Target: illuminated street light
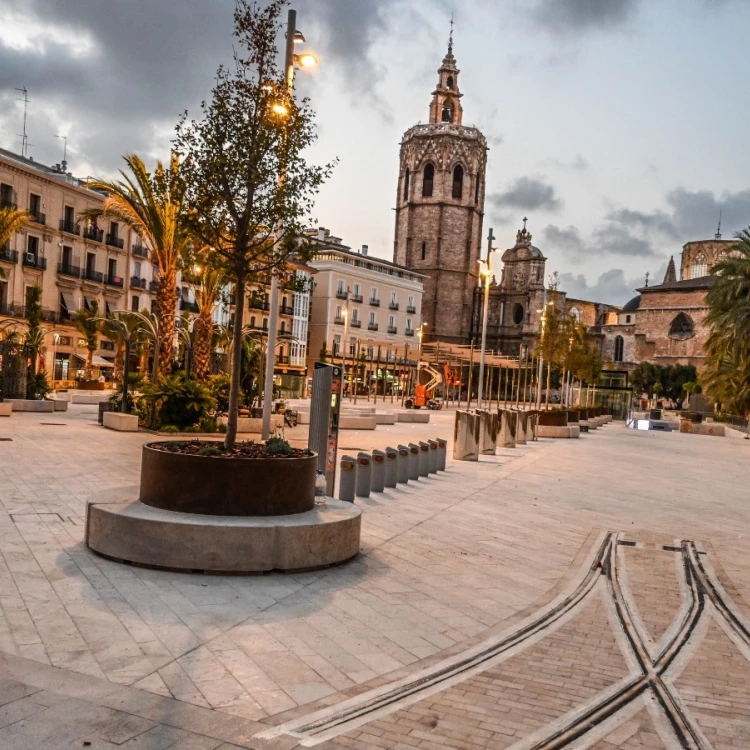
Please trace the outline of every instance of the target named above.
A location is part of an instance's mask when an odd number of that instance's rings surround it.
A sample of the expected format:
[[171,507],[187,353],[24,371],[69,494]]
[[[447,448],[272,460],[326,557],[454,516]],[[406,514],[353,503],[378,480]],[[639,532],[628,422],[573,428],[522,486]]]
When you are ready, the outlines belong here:
[[303,68],[310,68],[315,67],[318,63],[317,58],[311,53],[304,53],[299,55],[295,55],[295,61]]

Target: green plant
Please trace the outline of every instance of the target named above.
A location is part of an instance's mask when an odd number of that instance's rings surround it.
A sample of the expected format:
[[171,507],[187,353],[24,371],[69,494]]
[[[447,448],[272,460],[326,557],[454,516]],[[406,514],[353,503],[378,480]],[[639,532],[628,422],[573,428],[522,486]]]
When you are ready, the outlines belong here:
[[218,425],[216,419],[212,417],[208,416],[200,420],[198,426],[199,428],[199,432],[209,433],[218,432]]
[[207,445],[202,447],[198,451],[198,455],[203,457],[218,456],[222,454],[222,449],[215,446],[211,446]]
[[28,398],[40,400],[46,397],[52,390],[47,375],[46,371],[41,371],[27,376],[27,392]]
[[209,377],[208,387],[212,396],[216,402],[216,409],[220,412],[225,412],[228,410],[230,385],[230,377],[228,373],[223,372]]
[[217,432],[221,434],[226,434],[227,430],[227,425],[224,423],[219,423],[218,426]]
[[180,371],[172,375],[161,378],[156,385],[150,384],[144,387],[144,394],[148,397],[156,400],[159,422],[162,426],[173,425],[180,429],[185,429],[198,422],[215,406],[215,402],[207,387],[196,381],[188,378],[184,372]]
[[164,433],[176,433],[181,432],[177,426],[169,424],[161,426],[160,431]]
[[268,454],[273,455],[289,455],[294,451],[288,442],[282,438],[278,437],[272,437],[266,443],[266,449]]
[[84,337],[86,342],[87,356],[84,371],[84,380],[89,381],[93,379],[93,357],[98,345],[98,335],[101,329],[101,322],[98,317],[99,308],[97,300],[92,300],[88,309],[83,309],[77,312],[75,318],[75,325],[77,329]]
[[189,433],[200,433],[206,431],[202,429],[200,424],[195,424],[185,428],[183,431]]

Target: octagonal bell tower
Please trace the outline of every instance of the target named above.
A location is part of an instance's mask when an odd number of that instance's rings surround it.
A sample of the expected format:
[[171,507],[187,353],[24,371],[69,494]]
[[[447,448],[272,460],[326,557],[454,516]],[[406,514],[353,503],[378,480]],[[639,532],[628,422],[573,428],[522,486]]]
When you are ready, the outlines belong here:
[[487,140],[477,128],[463,125],[462,97],[451,35],[447,52],[438,71],[438,84],[432,95],[428,123],[415,125],[404,134],[401,145],[395,228],[394,261],[426,275],[422,306],[422,319],[425,324],[425,340],[441,340],[456,343],[467,343],[470,335],[473,289],[477,282],[484,210]]

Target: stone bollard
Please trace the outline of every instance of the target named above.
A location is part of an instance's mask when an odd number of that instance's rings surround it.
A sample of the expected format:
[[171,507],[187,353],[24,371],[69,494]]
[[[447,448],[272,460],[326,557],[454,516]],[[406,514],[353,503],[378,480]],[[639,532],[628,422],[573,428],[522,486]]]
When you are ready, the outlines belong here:
[[385,479],[384,481],[385,487],[396,487],[398,480],[398,462],[399,450],[388,446],[385,450]]
[[438,445],[438,468],[441,472],[446,470],[447,444],[447,440],[439,438],[437,439]]
[[525,411],[515,411],[516,419],[516,445],[525,445],[527,442],[527,416]]
[[357,456],[357,464],[355,488],[355,495],[358,497],[369,497],[371,488],[371,482],[372,460],[370,455],[360,451]]
[[356,468],[356,459],[351,456],[345,455],[341,457],[340,468],[339,500],[352,503],[354,502],[355,490]]
[[479,453],[480,425],[481,426],[480,418],[473,412],[457,410],[455,413],[454,442],[453,455],[454,460],[473,461],[477,461]]
[[385,488],[385,452],[380,450],[373,450],[372,455],[371,480],[371,491],[376,492],[383,492]]
[[428,464],[429,468],[429,473],[437,473],[439,464],[438,448],[438,444],[437,440],[428,440],[429,448],[429,460]]
[[419,443],[419,473],[420,477],[425,477],[429,475],[429,455],[430,447],[428,443],[421,441]]
[[411,443],[409,445],[409,472],[408,476],[409,480],[418,480],[420,475],[419,466],[419,456],[420,450],[418,445]]
[[397,468],[397,483],[408,483],[409,479],[409,474],[410,452],[408,447],[403,445],[398,445]]

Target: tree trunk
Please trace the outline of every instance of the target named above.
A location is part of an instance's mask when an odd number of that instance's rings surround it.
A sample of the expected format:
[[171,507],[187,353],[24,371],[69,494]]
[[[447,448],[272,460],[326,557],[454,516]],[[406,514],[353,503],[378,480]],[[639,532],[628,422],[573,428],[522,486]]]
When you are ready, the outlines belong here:
[[115,382],[119,381],[122,375],[124,366],[124,355],[125,347],[122,341],[118,341],[117,346],[116,354],[114,362],[113,379]]
[[157,315],[159,334],[158,372],[162,375],[167,376],[171,374],[173,365],[175,330],[175,319],[177,304],[176,271],[174,268],[160,274],[157,291]]
[[546,393],[546,399],[545,397],[546,407],[545,405],[546,410],[549,410],[550,395],[551,381],[551,361],[547,367]]
[[244,311],[245,277],[236,279],[235,288],[235,312],[233,333],[231,376],[225,449],[230,450],[235,446],[238,422],[239,396],[242,362],[242,334]]
[[203,382],[207,380],[210,374],[211,346],[211,339],[213,323],[211,316],[211,311],[201,312],[199,317],[195,320],[193,331],[194,335],[193,354],[193,364],[196,380]]

